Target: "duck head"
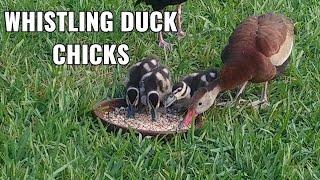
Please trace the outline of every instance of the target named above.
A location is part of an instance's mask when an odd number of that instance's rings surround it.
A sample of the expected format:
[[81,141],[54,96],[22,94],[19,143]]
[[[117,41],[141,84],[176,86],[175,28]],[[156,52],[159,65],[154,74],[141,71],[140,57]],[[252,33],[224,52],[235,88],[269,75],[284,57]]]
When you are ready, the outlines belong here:
[[126,95],[126,100],[128,107],[128,116],[129,118],[133,118],[135,114],[136,108],[139,102],[139,90],[137,88],[131,87],[129,88],[128,89]]
[[217,96],[220,92],[220,88],[216,83],[212,84],[212,85],[198,89],[192,97],[191,99],[191,103],[188,109],[188,111],[183,121],[179,124],[179,128],[186,127],[184,126],[188,126],[193,122],[191,121],[199,115],[199,114],[203,113],[209,109],[214,103]]
[[160,97],[158,92],[156,91],[152,91],[148,93],[147,98],[147,102],[151,115],[153,121],[156,121],[158,118],[158,109],[160,105]]
[[175,102],[182,99],[186,98],[190,98],[191,96],[191,89],[186,83],[182,81],[175,85],[174,85],[172,93],[168,96],[164,104],[166,108],[167,108],[173,104]]

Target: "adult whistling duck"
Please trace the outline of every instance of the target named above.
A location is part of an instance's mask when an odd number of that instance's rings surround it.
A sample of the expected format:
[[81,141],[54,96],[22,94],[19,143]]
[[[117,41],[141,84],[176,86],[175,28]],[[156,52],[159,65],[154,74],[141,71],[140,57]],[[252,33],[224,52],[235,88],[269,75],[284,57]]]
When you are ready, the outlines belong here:
[[[183,38],[185,36],[185,32],[182,29],[182,20],[181,16],[182,12],[182,4],[188,0],[137,0],[135,6],[141,3],[141,2],[145,2],[147,5],[151,5],[154,11],[162,11],[163,13],[164,8],[170,5],[177,5],[176,11],[177,11],[176,23],[177,27],[177,35],[179,38]],[[163,37],[163,32],[159,31],[158,36],[159,46],[168,50],[172,49],[171,48],[171,44],[165,41]]]
[[133,118],[135,114],[135,111],[140,101],[140,89],[139,84],[143,76],[159,66],[159,60],[155,57],[148,57],[130,67],[127,79],[125,85],[126,83],[126,101],[128,105],[128,116],[129,118]]
[[158,109],[160,106],[161,102],[163,102],[165,96],[167,96],[172,90],[171,78],[169,70],[166,68],[161,66],[144,75],[141,80],[140,83],[141,103],[148,106],[151,114],[152,120],[155,121],[158,119]]
[[255,106],[263,104],[268,102],[267,91],[268,82],[274,78],[280,70],[284,68],[291,53],[294,42],[294,25],[288,18],[282,15],[270,13],[263,15],[250,17],[238,26],[231,36],[228,44],[225,48],[222,54],[223,66],[220,72],[220,78],[204,88],[200,88],[194,95],[192,98],[192,104],[188,107],[188,112],[184,120],[179,126],[189,126],[195,116],[208,110],[213,105],[216,98],[220,92],[233,89],[239,86],[243,86],[237,96],[239,96],[244,89],[248,82],[257,83],[264,83],[264,90],[262,96],[262,100],[256,101],[251,104]]

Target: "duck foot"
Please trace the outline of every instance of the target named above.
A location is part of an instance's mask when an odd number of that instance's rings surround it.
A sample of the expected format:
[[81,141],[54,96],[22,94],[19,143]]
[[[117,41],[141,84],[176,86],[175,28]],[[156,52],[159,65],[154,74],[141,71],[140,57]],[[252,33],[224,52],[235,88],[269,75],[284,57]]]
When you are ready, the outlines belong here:
[[242,99],[240,99],[236,101],[236,108],[238,109],[242,108],[240,107],[248,103],[248,100]]
[[161,41],[159,41],[159,47],[164,48],[166,50],[171,51],[172,49],[172,44],[169,43],[163,40]]
[[240,99],[239,100],[233,101],[223,102],[217,103],[217,106],[227,107],[231,107],[236,104],[237,106],[238,108],[239,106],[238,105],[240,105],[248,102],[248,100]]
[[254,109],[258,109],[259,107],[264,108],[266,108],[271,105],[269,104],[268,100],[264,99],[262,100],[258,100],[251,103],[251,105]]
[[232,101],[229,101],[225,102],[221,102],[216,104],[217,106],[226,107],[232,107],[234,103]]
[[239,99],[237,102],[237,104],[244,104],[248,102],[248,100],[243,99]]
[[183,39],[186,35],[187,34],[183,31],[178,31],[176,35],[177,35],[178,39],[179,40]]
[[229,102],[221,102],[216,104],[218,106],[220,106],[225,107],[231,103]]

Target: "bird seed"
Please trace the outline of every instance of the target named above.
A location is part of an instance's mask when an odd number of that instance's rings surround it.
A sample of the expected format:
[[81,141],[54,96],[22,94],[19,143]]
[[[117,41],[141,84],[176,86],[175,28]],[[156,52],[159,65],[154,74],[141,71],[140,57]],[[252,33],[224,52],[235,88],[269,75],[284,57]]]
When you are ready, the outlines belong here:
[[[152,122],[150,114],[146,112],[148,111],[138,112],[135,114],[135,118],[128,118],[127,115],[127,108],[122,107],[120,108],[115,108],[115,110],[105,114],[105,118],[109,120],[114,125],[126,128],[130,128],[138,130],[146,131],[161,132],[177,132],[179,123],[183,121],[183,117],[174,114],[164,113],[160,111],[159,112],[159,116],[157,120]],[[188,129],[188,127],[185,127],[180,130],[184,130]]]

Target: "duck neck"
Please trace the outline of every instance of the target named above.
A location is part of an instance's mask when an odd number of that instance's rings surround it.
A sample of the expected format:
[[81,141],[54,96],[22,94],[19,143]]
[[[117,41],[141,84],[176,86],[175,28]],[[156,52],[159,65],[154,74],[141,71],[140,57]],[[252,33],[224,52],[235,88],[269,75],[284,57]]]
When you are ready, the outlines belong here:
[[221,71],[221,75],[219,80],[218,81],[218,86],[220,87],[220,91],[224,91],[231,90],[235,88],[252,79],[255,74],[255,69],[253,68],[248,67],[247,63],[237,63],[229,65],[223,67]]
[[210,96],[210,98],[215,100],[217,96],[221,91],[221,89],[219,85],[218,85],[213,88],[214,89],[209,90]]
[[217,81],[213,83],[208,85],[207,88],[208,88],[209,98],[215,100],[218,94],[222,91],[221,86],[220,86],[218,81]]

